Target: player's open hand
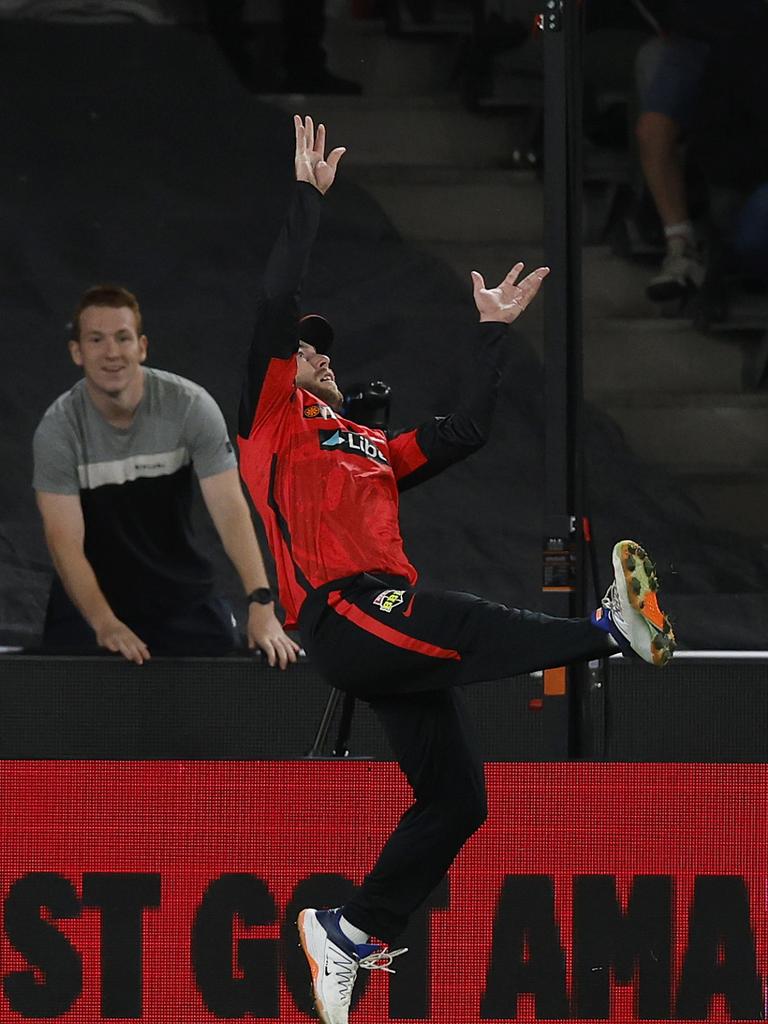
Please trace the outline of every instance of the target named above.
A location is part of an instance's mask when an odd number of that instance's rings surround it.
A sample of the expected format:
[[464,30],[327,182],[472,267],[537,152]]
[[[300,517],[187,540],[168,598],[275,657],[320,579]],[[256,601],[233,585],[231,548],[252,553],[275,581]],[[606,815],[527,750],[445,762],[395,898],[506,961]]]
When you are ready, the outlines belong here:
[[539,267],[517,283],[524,266],[520,261],[510,271],[496,288],[487,288],[481,274],[476,271],[471,272],[475,302],[480,315],[480,322],[489,321],[511,323],[526,309],[538,292],[542,282],[549,272],[549,267]]
[[283,670],[287,668],[289,663],[296,663],[300,647],[284,631],[281,624],[275,615],[273,604],[263,605],[254,602],[249,605],[248,626],[248,645],[250,649],[260,648],[264,653],[271,668],[277,665]]
[[295,160],[296,180],[308,182],[314,186],[324,195],[334,182],[339,161],[346,151],[342,146],[332,150],[326,159],[324,154],[326,133],[324,124],[319,124],[316,131],[311,117],[307,115],[304,120],[298,115],[294,115],[294,121],[296,141]]

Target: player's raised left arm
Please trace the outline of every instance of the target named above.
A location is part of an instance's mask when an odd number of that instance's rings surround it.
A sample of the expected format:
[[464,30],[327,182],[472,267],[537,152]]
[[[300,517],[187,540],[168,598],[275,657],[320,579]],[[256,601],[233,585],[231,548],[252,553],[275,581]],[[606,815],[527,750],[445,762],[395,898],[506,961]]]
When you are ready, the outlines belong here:
[[472,271],[473,294],[479,317],[475,342],[470,358],[474,363],[463,397],[457,409],[448,416],[431,418],[412,430],[404,431],[390,441],[391,461],[401,490],[405,490],[429,478],[480,449],[486,443],[491,427],[501,375],[501,367],[508,338],[508,327],[521,315],[534,299],[550,270],[541,266],[520,280],[523,263],[517,263],[496,288],[488,288],[481,274]]

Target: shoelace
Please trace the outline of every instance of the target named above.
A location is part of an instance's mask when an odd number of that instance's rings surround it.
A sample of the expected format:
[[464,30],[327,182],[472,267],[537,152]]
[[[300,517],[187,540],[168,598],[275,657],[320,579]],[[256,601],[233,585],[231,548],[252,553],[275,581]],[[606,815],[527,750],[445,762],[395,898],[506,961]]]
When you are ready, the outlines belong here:
[[612,611],[620,606],[615,579],[611,584],[601,602],[602,606]]
[[359,966],[369,970],[383,970],[392,974],[396,973],[394,969],[389,966],[392,962],[394,958],[407,952],[407,947],[400,949],[391,951],[385,947],[359,960],[358,965]]
[[358,967],[362,967],[368,970],[383,970],[389,973],[397,973],[389,966],[395,957],[407,952],[407,948],[391,951],[384,947],[358,960],[338,951],[344,959],[330,958],[334,969],[334,974],[338,989],[339,1002],[344,1005],[349,1001],[356,976]]

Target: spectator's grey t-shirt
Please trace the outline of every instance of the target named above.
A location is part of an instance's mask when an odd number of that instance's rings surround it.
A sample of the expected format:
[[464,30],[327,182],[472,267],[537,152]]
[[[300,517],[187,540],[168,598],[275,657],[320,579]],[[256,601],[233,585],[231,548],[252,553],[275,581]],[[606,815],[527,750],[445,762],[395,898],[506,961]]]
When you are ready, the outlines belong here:
[[205,390],[189,380],[161,370],[144,368],[144,393],[129,429],[113,428],[92,404],[83,379],[48,408],[34,435],[34,489],[45,492],[80,495],[85,523],[85,551],[108,601],[118,617],[138,619],[166,615],[207,597],[212,587],[211,563],[194,547],[191,527],[192,467],[200,479],[234,468],[236,461],[220,408]]

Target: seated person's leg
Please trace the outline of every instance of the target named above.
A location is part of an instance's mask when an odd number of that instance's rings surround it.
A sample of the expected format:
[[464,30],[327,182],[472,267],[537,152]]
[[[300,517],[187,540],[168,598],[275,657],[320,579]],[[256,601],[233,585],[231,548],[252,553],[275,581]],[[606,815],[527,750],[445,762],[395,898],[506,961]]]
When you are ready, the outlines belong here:
[[745,271],[768,282],[768,181],[750,193],[736,218],[732,242],[735,253],[740,259]]
[[678,36],[655,41],[638,54],[638,81],[641,111],[635,128],[643,174],[663,225],[667,246],[667,252],[660,271],[649,283],[647,294],[654,301],[666,301],[680,297],[703,282],[705,269],[699,253],[689,211],[684,162],[680,146],[697,95],[709,52],[708,44]]

